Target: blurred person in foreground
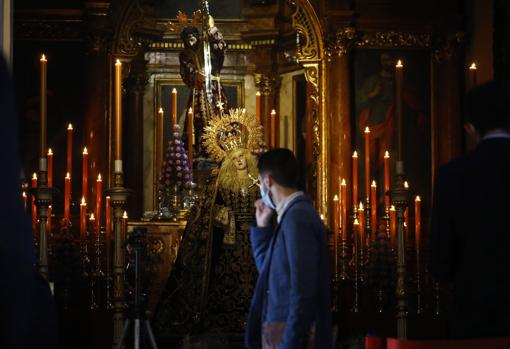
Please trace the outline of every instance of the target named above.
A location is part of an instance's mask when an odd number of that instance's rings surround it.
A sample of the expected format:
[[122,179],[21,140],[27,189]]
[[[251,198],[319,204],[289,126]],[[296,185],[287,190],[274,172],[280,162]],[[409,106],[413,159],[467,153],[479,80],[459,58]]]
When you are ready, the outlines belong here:
[[510,227],[508,223],[508,213],[510,209],[510,112],[510,95],[508,87],[497,81],[491,81],[474,88],[468,92],[466,99],[467,122],[464,129],[477,145],[472,152],[439,168],[436,174],[432,215],[431,242],[431,270],[438,281],[451,283],[453,290],[450,330],[451,337],[456,338],[510,336],[510,274],[508,269],[510,265]]
[[0,183],[2,183],[2,198],[0,202],[0,348],[6,349],[45,348],[57,348],[57,330],[55,305],[47,282],[35,269],[35,261],[33,237],[29,218],[23,210],[21,196],[21,185],[20,181],[21,165],[19,157],[18,131],[13,88],[10,75],[4,57],[0,54],[0,104],[2,108],[2,127],[0,127],[0,163],[6,164],[0,172]]

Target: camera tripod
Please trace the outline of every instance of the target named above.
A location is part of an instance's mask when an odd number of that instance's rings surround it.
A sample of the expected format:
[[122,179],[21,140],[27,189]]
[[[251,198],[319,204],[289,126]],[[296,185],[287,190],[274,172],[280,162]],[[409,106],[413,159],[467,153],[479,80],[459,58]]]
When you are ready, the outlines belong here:
[[150,324],[149,320],[145,318],[144,306],[141,301],[141,277],[140,273],[141,269],[141,258],[142,250],[146,247],[144,243],[140,241],[146,232],[146,228],[135,228],[135,230],[131,233],[129,238],[125,241],[124,246],[129,245],[132,247],[134,254],[134,303],[125,322],[122,335],[116,349],[121,349],[126,339],[131,326],[133,327],[133,349],[140,349],[141,336],[143,335],[144,331],[148,337],[152,349],[157,349],[157,345]]

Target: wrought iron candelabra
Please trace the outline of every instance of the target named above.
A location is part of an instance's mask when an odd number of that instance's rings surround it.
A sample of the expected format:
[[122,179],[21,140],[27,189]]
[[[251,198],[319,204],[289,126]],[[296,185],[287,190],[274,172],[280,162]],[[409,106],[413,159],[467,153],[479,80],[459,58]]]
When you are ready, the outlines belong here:
[[47,159],[41,157],[39,167],[39,176],[38,185],[33,193],[36,199],[37,213],[39,221],[39,261],[38,266],[40,274],[46,279],[48,279],[48,245],[46,227],[48,216],[48,207],[52,204],[53,192],[52,188],[48,187],[47,166]]

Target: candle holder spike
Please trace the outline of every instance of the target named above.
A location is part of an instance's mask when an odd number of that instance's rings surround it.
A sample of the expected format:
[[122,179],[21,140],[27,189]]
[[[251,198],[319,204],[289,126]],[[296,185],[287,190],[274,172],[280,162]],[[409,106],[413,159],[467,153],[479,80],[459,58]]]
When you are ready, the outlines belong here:
[[37,186],[32,192],[35,196],[37,210],[37,214],[39,222],[39,255],[38,268],[41,275],[47,280],[49,275],[48,264],[48,240],[46,228],[46,224],[48,219],[48,209],[52,202],[54,189],[47,186],[47,170],[43,167],[39,172]]
[[106,191],[106,195],[110,196],[110,205],[113,207],[114,243],[112,276],[113,280],[113,325],[114,329],[113,338],[113,347],[116,347],[121,339],[123,331],[124,317],[124,278],[125,256],[123,244],[125,238],[122,231],[122,216],[127,203],[128,198],[131,194],[131,190],[123,187],[123,172],[117,171],[113,173],[113,186]]
[[397,267],[396,272],[397,276],[396,295],[397,304],[396,308],[397,314],[397,335],[399,339],[407,339],[407,317],[408,305],[406,283],[406,236],[404,231],[405,209],[408,204],[408,191],[404,185],[404,179],[405,175],[404,170],[404,165],[403,161],[397,161],[395,175],[396,180],[395,187],[392,193],[393,204],[395,205],[397,213]]

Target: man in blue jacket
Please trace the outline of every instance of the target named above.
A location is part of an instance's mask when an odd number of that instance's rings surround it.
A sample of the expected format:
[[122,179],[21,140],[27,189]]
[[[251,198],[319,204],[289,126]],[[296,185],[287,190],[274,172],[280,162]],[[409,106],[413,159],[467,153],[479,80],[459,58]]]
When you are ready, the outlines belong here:
[[[330,287],[327,236],[320,218],[314,209],[311,200],[297,189],[298,177],[298,163],[292,152],[288,149],[278,148],[269,151],[261,156],[258,165],[262,198],[255,203],[257,227],[251,226],[252,249],[259,275],[250,310],[246,333],[246,344],[248,348],[279,348],[283,349],[314,348],[332,348],[330,301]],[[271,226],[276,212],[277,227]]]

